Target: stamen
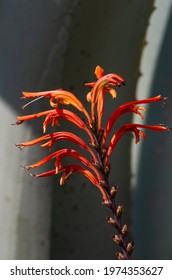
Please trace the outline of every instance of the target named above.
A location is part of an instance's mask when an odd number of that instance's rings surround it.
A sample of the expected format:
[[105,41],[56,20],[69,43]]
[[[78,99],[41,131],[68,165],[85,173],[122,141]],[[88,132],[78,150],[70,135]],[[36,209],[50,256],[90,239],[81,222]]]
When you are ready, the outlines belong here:
[[23,109],[24,109],[29,105],[34,102],[44,97],[45,96],[40,96],[35,99],[29,102],[22,106],[20,107]]
[[165,101],[166,99],[167,101],[168,97],[162,97],[160,101],[162,106],[162,108],[164,108],[166,104]]

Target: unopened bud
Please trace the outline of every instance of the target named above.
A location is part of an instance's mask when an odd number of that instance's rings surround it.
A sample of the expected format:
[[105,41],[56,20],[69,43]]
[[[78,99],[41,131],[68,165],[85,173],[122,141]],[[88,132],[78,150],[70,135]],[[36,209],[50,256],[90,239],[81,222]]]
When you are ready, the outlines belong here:
[[113,186],[111,189],[110,193],[112,198],[114,198],[116,196],[117,192],[117,186]]
[[118,225],[116,221],[111,217],[107,217],[107,219],[108,223],[115,227],[119,226]]
[[126,224],[122,227],[122,235],[125,236],[128,232],[128,228]]
[[127,245],[127,251],[130,255],[133,251],[134,247],[134,242],[132,241],[133,242],[129,242]]
[[119,236],[117,235],[113,235],[112,237],[114,242],[118,245],[121,245],[122,243],[122,242]]
[[119,252],[118,252],[115,254],[118,260],[125,260],[125,258],[124,254],[123,254]]
[[117,217],[121,217],[123,213],[124,207],[122,206],[118,206],[116,212]]

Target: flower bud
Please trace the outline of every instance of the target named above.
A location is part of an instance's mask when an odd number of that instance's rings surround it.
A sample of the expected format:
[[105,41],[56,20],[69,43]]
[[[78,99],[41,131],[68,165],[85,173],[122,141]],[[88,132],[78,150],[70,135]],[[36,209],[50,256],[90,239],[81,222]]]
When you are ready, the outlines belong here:
[[125,236],[128,232],[128,228],[126,224],[122,227],[122,235]]
[[133,242],[129,242],[127,245],[127,251],[130,255],[133,251],[134,247],[134,242],[132,241]]
[[116,196],[117,190],[117,186],[113,186],[111,189],[110,193],[112,198],[114,198]]
[[107,217],[107,219],[108,223],[117,228],[118,226],[117,222],[111,217]]
[[122,206],[118,206],[116,212],[117,217],[121,217],[123,213],[124,207]]
[[121,245],[122,243],[122,242],[119,236],[117,235],[113,235],[112,238],[114,242],[118,245]]
[[118,260],[125,260],[125,258],[124,254],[123,254],[119,252],[118,252],[115,254]]

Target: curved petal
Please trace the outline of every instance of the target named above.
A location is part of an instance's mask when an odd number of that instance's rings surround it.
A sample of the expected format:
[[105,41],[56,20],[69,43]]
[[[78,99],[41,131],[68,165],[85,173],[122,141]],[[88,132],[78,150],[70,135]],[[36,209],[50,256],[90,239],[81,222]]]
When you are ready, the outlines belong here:
[[94,138],[91,132],[86,125],[82,119],[72,112],[68,110],[63,109],[59,109],[57,110],[56,111],[56,117],[59,118],[63,118],[70,121],[71,122],[72,122],[78,126],[80,128],[86,131],[87,133],[90,137],[91,143],[94,143]]
[[63,150],[56,151],[53,153],[44,158],[37,162],[31,165],[28,165],[22,167],[26,169],[27,169],[27,170],[39,167],[48,162],[52,159],[56,157],[61,155],[69,149],[61,149]]
[[90,125],[91,125],[91,119],[87,111],[82,103],[73,93],[60,89],[58,90],[47,91],[41,92],[31,92],[33,93],[28,92],[24,92],[22,93],[24,98],[36,98],[41,97],[50,98],[50,105],[54,108],[58,108],[58,103],[65,104],[63,105],[67,105],[71,104],[72,105],[80,111],[84,113]]
[[54,110],[50,110],[37,113],[29,115],[22,116],[18,116],[17,119],[18,121],[15,123],[18,125],[25,121],[27,121],[44,116],[46,116],[46,117],[43,123],[43,130],[45,134],[46,130],[46,129],[49,123],[52,122],[52,125],[54,125],[55,121],[58,125],[58,118],[62,118],[70,121],[76,125],[80,128],[86,131],[90,138],[92,144],[94,144],[94,138],[91,132],[82,119],[79,117],[74,113],[68,110],[62,109],[52,109]]
[[78,160],[83,164],[93,170],[100,182],[101,178],[101,177],[98,171],[88,159],[84,156],[75,150],[73,149],[64,149],[60,151],[64,151],[63,152],[58,154],[56,157],[56,167],[57,171],[60,165],[61,167],[61,160],[65,157],[67,156],[68,157],[76,158]]
[[48,114],[52,114],[56,112],[56,111],[54,108],[53,110],[49,110],[41,112],[28,115],[23,116],[19,116],[18,115],[16,124],[18,125],[24,122],[25,121],[27,121],[37,118],[48,115]]
[[101,130],[102,126],[102,118],[104,111],[104,90],[102,90],[101,96],[100,94],[98,99],[97,106],[97,126],[99,131]]
[[60,180],[60,184],[63,185],[66,179],[72,172],[78,172],[82,174],[90,180],[92,184],[93,184],[98,187],[101,192],[103,196],[103,199],[104,201],[107,200],[107,196],[103,188],[99,183],[96,177],[88,170],[81,166],[77,165],[73,165],[75,164],[71,165],[65,166],[65,172],[62,176]]
[[101,178],[101,177],[98,171],[88,159],[84,156],[75,150],[65,148],[67,149],[63,149],[56,151],[53,153],[44,158],[37,162],[31,165],[22,166],[27,170],[39,167],[46,163],[50,161],[51,159],[56,158],[55,167],[56,165],[56,173],[58,173],[60,168],[61,168],[61,162],[63,158],[67,156],[70,157],[78,159],[80,162],[94,171],[96,175],[100,182]]
[[[75,164],[71,164],[66,166],[62,166],[58,169],[58,173],[62,172],[60,171],[65,171],[63,175],[62,175],[60,180],[60,184],[63,185],[65,181],[72,172],[78,172],[82,174],[90,180],[92,184],[99,188],[99,189],[102,194],[104,202],[105,201],[107,200],[107,196],[106,193],[103,188],[99,183],[98,179],[88,170],[81,166]],[[53,175],[57,174],[56,173],[56,169],[54,169],[52,170],[38,174],[30,174],[33,176],[37,178],[45,177]]]
[[52,148],[52,147],[54,143],[59,141],[60,140],[68,140],[78,145],[82,148],[86,150],[92,155],[94,162],[97,162],[97,158],[95,154],[91,149],[81,138],[74,134],[70,132],[62,131],[58,132],[56,132],[41,136],[41,137],[34,139],[30,141],[18,143],[15,145],[21,149],[28,146],[32,146],[46,140],[48,140],[46,143],[42,144],[41,145],[42,149],[43,147],[47,147]]
[[161,131],[171,130],[169,128],[162,125],[151,125],[133,124],[127,124],[123,126],[112,136],[109,146],[107,150],[106,156],[105,159],[105,165],[108,166],[109,164],[109,158],[111,154],[119,140],[122,136],[123,135],[128,131],[130,131],[134,132],[136,138],[136,142],[137,144],[140,140],[140,136],[142,136],[144,140],[146,137],[145,133],[138,128],[144,128],[152,130]]
[[120,86],[125,84],[124,79],[118,75],[114,74],[107,74],[109,75],[105,75],[98,79],[98,81],[94,84],[92,89],[88,96],[87,95],[87,100],[90,100],[91,98],[91,115],[94,122],[95,118],[94,109],[96,102],[97,104],[98,100],[101,100],[101,104],[105,103],[104,102],[104,97],[102,93],[106,92],[105,91],[109,92],[112,96],[112,98],[115,98],[116,96],[116,91],[109,87],[110,86]]
[[103,147],[105,147],[105,145],[106,139],[112,128],[114,124],[121,115],[128,112],[132,112],[139,115],[143,119],[144,117],[142,113],[139,111],[145,111],[145,107],[143,106],[137,106],[135,105],[142,104],[151,103],[160,101],[163,99],[160,94],[158,96],[151,98],[129,102],[118,107],[111,115],[108,120],[106,124],[102,141]]

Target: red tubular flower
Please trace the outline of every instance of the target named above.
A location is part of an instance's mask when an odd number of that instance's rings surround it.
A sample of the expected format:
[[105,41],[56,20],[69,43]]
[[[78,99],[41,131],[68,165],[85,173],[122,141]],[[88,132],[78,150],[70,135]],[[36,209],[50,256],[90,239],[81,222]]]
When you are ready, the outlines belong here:
[[71,149],[62,149],[57,151],[56,151],[48,156],[44,158],[36,163],[32,164],[33,165],[24,166],[25,169],[31,169],[39,167],[44,164],[50,161],[51,159],[56,158],[55,167],[56,165],[56,173],[58,173],[59,166],[60,168],[61,166],[61,162],[64,157],[69,156],[67,157],[72,157],[78,159],[80,162],[94,171],[99,181],[101,181],[101,179],[100,175],[98,171],[88,159],[81,154],[75,150]]
[[59,141],[60,140],[68,140],[75,143],[81,147],[82,148],[86,150],[92,155],[94,163],[95,162],[97,162],[97,158],[94,152],[93,151],[81,138],[74,134],[69,132],[64,131],[60,132],[56,132],[48,134],[27,142],[22,142],[15,145],[21,149],[28,146],[32,146],[41,142],[45,140],[49,140],[45,143],[40,145],[43,149],[43,147],[48,147],[51,149],[54,143]]
[[45,134],[48,125],[51,121],[53,127],[55,123],[56,124],[59,125],[58,119],[61,118],[68,120],[71,122],[72,122],[80,128],[86,131],[90,138],[91,143],[94,144],[94,138],[88,127],[86,125],[76,114],[68,110],[62,109],[53,109],[55,110],[50,110],[30,115],[22,116],[18,116],[17,119],[18,121],[15,123],[18,125],[25,121],[27,121],[44,116],[46,116],[46,117],[43,123],[43,131]]
[[[88,178],[94,186],[95,185],[99,189],[102,194],[103,198],[104,202],[105,201],[108,199],[105,191],[101,185],[98,180],[90,171],[83,167],[79,165],[73,164],[69,164],[71,165],[63,166],[59,167],[58,169],[58,173],[65,171],[61,177],[60,181],[60,185],[64,185],[65,181],[69,176],[71,174],[74,172],[77,172],[82,174]],[[33,176],[37,178],[45,177],[50,176],[57,174],[56,168],[52,170],[38,174],[30,174]]]
[[109,158],[112,152],[116,146],[116,145],[121,137],[122,136],[127,132],[129,131],[134,132],[136,140],[135,143],[137,144],[140,140],[140,136],[142,136],[144,140],[145,138],[146,140],[146,134],[142,131],[138,129],[140,128],[144,128],[152,130],[161,131],[165,131],[165,130],[169,131],[170,130],[169,128],[162,125],[154,125],[154,126],[138,124],[127,124],[123,126],[112,136],[110,143],[107,150],[105,161],[105,165],[108,166],[109,164]]
[[158,102],[163,100],[164,98],[160,95],[157,96],[152,98],[151,98],[129,102],[120,106],[113,112],[109,118],[105,127],[102,142],[103,147],[105,147],[105,145],[106,139],[112,128],[115,123],[119,117],[123,114],[128,112],[132,112],[136,114],[140,115],[141,118],[144,119],[144,117],[142,113],[140,112],[141,110],[145,111],[145,107],[143,106],[135,106],[139,104],[144,104]]
[[[87,111],[84,106],[80,101],[73,93],[61,89],[49,91],[39,92],[22,92],[23,96],[23,98],[37,98],[39,99],[41,97],[50,98],[50,106],[56,109],[58,108],[58,104],[60,103],[61,104],[67,105],[71,104],[72,105],[80,111],[84,113],[84,114],[87,118],[89,124],[91,127],[91,119]],[[29,103],[23,106],[23,108],[27,106],[30,102]]]
[[[102,194],[104,194],[103,198],[104,200],[105,196],[103,188],[100,184],[99,182],[101,182],[101,177],[98,171],[87,158],[82,155],[75,150],[71,149],[63,149],[53,153],[34,164],[26,166],[23,166],[23,168],[27,169],[27,170],[39,167],[46,163],[50,161],[51,159],[56,158],[55,167],[56,165],[55,173],[53,169],[53,171],[44,172],[44,173],[37,175],[33,175],[37,177],[42,177],[49,176],[53,174],[57,174],[65,169],[65,173],[62,175],[61,179],[60,184],[64,184],[65,179],[73,172],[76,171],[81,173],[85,175],[92,182],[101,190]],[[94,176],[90,171],[86,169],[81,166],[70,164],[70,168],[62,167],[61,163],[62,159],[67,156],[78,159],[81,163],[90,168],[95,174]]]

